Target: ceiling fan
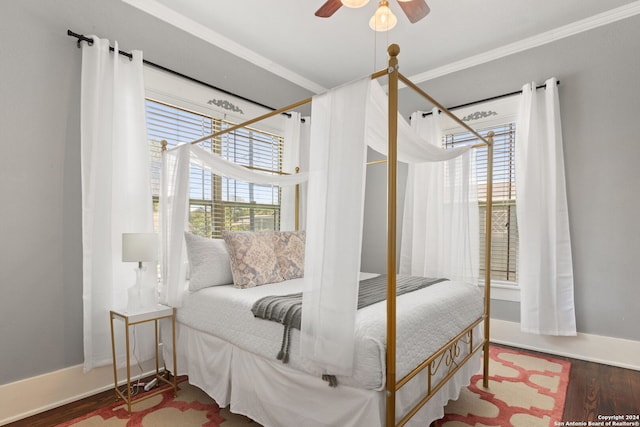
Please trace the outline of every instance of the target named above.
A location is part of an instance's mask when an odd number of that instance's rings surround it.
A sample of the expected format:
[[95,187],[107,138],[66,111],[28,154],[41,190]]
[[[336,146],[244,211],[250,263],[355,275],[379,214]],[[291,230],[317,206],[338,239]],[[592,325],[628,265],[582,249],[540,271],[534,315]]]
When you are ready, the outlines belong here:
[[[430,9],[424,0],[397,0],[401,8],[411,23],[416,23],[427,15],[430,11]],[[368,0],[328,0],[315,12],[315,16],[326,18],[332,16],[338,9],[344,5],[350,7],[360,7],[367,3]]]

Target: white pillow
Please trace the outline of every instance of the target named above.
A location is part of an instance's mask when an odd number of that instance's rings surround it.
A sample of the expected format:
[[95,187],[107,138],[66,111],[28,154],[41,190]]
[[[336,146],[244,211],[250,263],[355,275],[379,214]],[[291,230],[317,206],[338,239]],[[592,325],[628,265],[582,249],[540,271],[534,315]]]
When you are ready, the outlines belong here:
[[199,236],[185,232],[185,238],[189,263],[189,291],[195,291],[207,287],[225,285],[233,284],[233,278],[231,270],[229,255],[225,241],[221,239],[212,239]]

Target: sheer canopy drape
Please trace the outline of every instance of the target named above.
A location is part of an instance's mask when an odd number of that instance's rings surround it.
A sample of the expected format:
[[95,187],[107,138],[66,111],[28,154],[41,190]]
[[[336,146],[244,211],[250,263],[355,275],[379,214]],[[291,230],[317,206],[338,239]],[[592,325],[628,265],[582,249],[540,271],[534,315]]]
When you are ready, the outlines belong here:
[[312,121],[310,139],[310,159],[304,281],[301,334],[301,355],[326,372],[337,375],[351,375],[353,363],[355,320],[361,251],[366,152],[365,135],[365,109],[369,80],[361,80],[313,98],[312,105]]
[[[285,120],[285,128],[283,134],[284,139],[283,160],[283,172],[290,174],[296,174],[296,167],[301,172],[308,170],[308,165],[303,163],[301,159],[301,153],[306,151],[301,142],[305,140],[303,137],[303,132],[308,131],[308,126],[303,126],[300,113],[296,112],[291,112],[289,117]],[[296,204],[295,186],[285,186],[281,190],[280,230],[295,230],[295,214]],[[300,228],[304,229],[304,213],[301,209],[299,221]],[[306,186],[302,185],[299,188],[299,198],[304,198],[303,194],[306,190]]]
[[[313,98],[310,150],[311,163],[309,180],[305,274],[305,284],[302,309],[301,350],[303,356],[327,373],[341,375],[350,375],[353,367],[353,342],[363,224],[363,208],[366,150],[367,144],[384,155],[388,151],[388,120],[387,97],[379,83],[367,78],[338,88]],[[454,158],[468,151],[470,147],[444,150],[428,143],[410,128],[409,124],[398,113],[398,159],[407,162],[439,161]]]
[[161,265],[163,282],[161,290],[161,301],[175,307],[180,307],[182,302],[182,295],[186,286],[186,254],[184,244],[184,231],[188,230],[189,184],[189,165],[193,164],[204,170],[212,173],[241,181],[262,184],[285,186],[292,186],[307,180],[307,173],[302,173],[290,175],[274,175],[257,171],[253,171],[218,156],[197,145],[183,144],[171,150],[163,152],[163,164],[160,203],[160,227],[162,250],[162,261]]
[[[122,232],[153,232],[152,202],[150,189],[148,147],[146,135],[142,55],[141,51],[134,51],[132,60],[109,51],[109,41],[92,36],[94,45],[83,43],[81,82],[81,136],[82,206],[84,367],[86,371],[112,362],[109,319],[109,310],[124,308],[127,303],[127,288],[135,283],[135,263],[122,263]],[[139,334],[135,349],[140,361],[154,354],[150,340],[145,341],[144,334]],[[144,275],[144,282],[155,284],[155,265],[149,264]],[[115,53],[119,49],[116,42]]]
[[521,291],[521,329],[526,332],[550,335],[576,335],[571,247],[564,167],[563,149],[557,81],[553,78],[548,80],[544,92],[537,93],[535,84],[527,84],[523,86],[516,137],[516,184],[518,193],[517,212],[519,235],[519,255],[518,280]]
[[[434,277],[445,277],[450,279],[477,283],[479,270],[479,219],[474,156],[475,151],[471,150],[456,158],[441,162],[409,163],[403,218],[402,241],[400,255],[400,274]],[[442,147],[441,117],[436,107],[430,116],[424,117],[421,112],[415,113],[411,116],[411,125],[417,134],[436,147]]]

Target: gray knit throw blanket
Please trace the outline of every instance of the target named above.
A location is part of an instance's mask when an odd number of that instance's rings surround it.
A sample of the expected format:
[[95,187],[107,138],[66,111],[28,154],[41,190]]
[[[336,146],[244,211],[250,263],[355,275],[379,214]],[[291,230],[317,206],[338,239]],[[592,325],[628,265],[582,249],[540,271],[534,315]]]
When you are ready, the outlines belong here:
[[[251,310],[255,317],[278,322],[284,325],[282,344],[276,359],[288,364],[292,328],[300,330],[301,324],[302,300],[302,293],[264,297],[255,302]],[[358,297],[358,309],[368,306],[386,299],[387,275],[381,275],[373,278],[361,280],[359,284]],[[438,279],[398,275],[396,279],[396,295],[401,295],[410,292],[447,280],[443,278]],[[323,379],[329,382],[329,385],[334,387],[338,384],[334,375],[323,375]]]

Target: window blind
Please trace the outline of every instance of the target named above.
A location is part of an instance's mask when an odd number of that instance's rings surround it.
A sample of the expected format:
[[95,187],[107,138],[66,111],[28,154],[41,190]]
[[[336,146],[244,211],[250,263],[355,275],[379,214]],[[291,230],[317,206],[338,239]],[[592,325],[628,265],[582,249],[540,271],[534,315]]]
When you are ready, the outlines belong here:
[[[208,237],[220,237],[223,230],[250,230],[254,231],[279,229],[280,211],[280,191],[278,186],[253,184],[215,175],[193,165],[190,168],[190,228],[193,233]],[[228,128],[236,124],[221,119],[215,118],[149,99],[146,103],[146,117],[151,160],[152,194],[154,198],[154,210],[157,214],[157,201],[160,191],[161,155],[161,141],[166,140],[170,148]],[[200,146],[236,163],[266,172],[279,173],[282,169],[283,137],[252,128],[242,128],[202,142]]]
[[[491,275],[492,279],[515,282],[517,278],[517,262],[518,232],[516,216],[515,157],[515,122],[481,129],[479,133],[485,134],[489,131],[494,131],[493,197],[492,210],[492,226]],[[480,260],[484,259],[485,226],[486,204],[487,148],[479,148],[476,154],[476,170],[478,185],[478,193],[480,212]],[[446,149],[462,145],[472,145],[480,142],[473,134],[466,132],[453,134],[445,135],[444,142]],[[484,263],[481,262],[481,275],[484,274]]]

